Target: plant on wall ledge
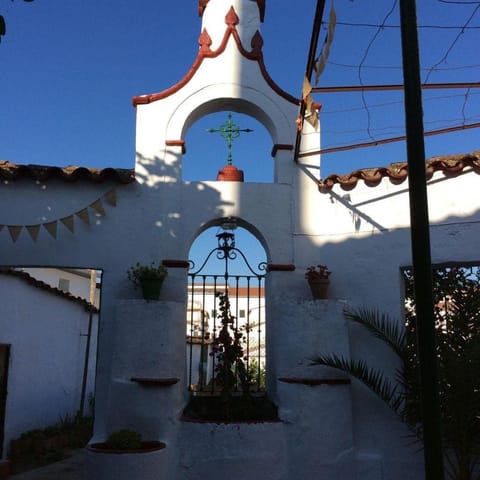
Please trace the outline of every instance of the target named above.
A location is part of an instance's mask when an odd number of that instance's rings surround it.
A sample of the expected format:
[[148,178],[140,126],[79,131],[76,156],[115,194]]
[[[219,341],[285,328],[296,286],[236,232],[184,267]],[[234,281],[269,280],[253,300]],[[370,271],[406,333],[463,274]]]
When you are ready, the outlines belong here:
[[314,299],[328,299],[328,288],[330,281],[329,277],[331,273],[326,265],[308,266],[305,276],[308,282],[312,295]]
[[164,280],[168,274],[167,268],[161,264],[156,264],[153,262],[149,265],[141,265],[138,261],[135,266],[131,267],[127,272],[128,279],[133,283],[135,287],[141,289],[143,298],[147,300],[159,300],[161,290]]

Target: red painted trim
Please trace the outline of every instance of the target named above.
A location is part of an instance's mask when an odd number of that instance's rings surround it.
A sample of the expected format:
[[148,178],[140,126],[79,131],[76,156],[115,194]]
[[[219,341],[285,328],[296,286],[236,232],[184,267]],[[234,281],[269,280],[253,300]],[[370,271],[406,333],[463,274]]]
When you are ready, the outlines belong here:
[[274,157],[275,157],[278,151],[281,150],[285,150],[292,151],[294,148],[294,146],[290,144],[275,144],[272,149],[271,156]]
[[184,140],[166,140],[165,142],[166,146],[181,147],[182,154],[185,154],[186,152],[186,145]]
[[185,86],[193,77],[199,68],[205,58],[215,58],[225,51],[230,36],[233,36],[239,50],[242,55],[249,60],[258,62],[262,75],[269,86],[279,95],[288,101],[296,105],[300,105],[301,100],[294,97],[283,90],[275,83],[268,73],[263,60],[262,45],[263,47],[263,40],[258,30],[252,39],[252,50],[248,51],[244,49],[239,35],[236,29],[236,25],[238,22],[238,16],[232,6],[225,18],[227,26],[223,39],[218,49],[214,51],[211,50],[211,40],[205,28],[202,32],[199,39],[200,48],[196,59],[187,73],[181,80],[171,87],[161,92],[152,94],[138,96],[134,96],[132,100],[133,106],[148,104],[167,97],[175,93]]
[[170,386],[175,384],[179,382],[179,378],[163,378],[137,377],[133,377],[129,380],[145,386]]
[[210,0],[198,0],[198,13],[199,17],[203,17],[203,14],[206,7],[209,1]]
[[332,385],[330,386],[339,385],[347,385],[351,384],[351,380],[349,379],[332,378],[328,379],[309,378],[291,377],[282,377],[277,379],[285,383],[296,384],[300,384],[312,386],[327,385]]
[[291,264],[268,264],[267,267],[267,272],[276,271],[293,271],[296,269],[295,265]]
[[162,261],[162,265],[163,265],[168,268],[187,268],[187,269],[191,266],[189,262],[185,260],[165,259]]

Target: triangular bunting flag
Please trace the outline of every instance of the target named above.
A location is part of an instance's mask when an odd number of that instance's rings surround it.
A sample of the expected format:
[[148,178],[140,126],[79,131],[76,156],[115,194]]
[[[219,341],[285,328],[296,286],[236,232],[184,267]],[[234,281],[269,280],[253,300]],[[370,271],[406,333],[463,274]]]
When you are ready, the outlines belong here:
[[60,220],[68,230],[72,233],[74,233],[74,217],[73,215],[69,215],[69,216],[62,218]]
[[33,241],[36,241],[40,228],[40,224],[36,225],[30,225],[26,226],[26,228],[29,234]]
[[304,79],[302,91],[302,98],[305,100],[310,94],[312,90],[312,87],[309,80],[305,74]]
[[316,61],[315,68],[315,84],[317,85],[319,81],[319,79],[325,68],[326,64],[326,58],[323,51],[322,52],[320,56]]
[[318,114],[314,109],[310,114],[305,116],[305,119],[313,126],[315,130],[317,130],[319,123]]
[[9,225],[8,228],[10,235],[14,243],[17,240],[20,234],[23,227],[21,226],[15,226]]
[[43,225],[53,238],[56,239],[57,229],[57,221],[53,221],[48,223],[43,224]]
[[311,115],[314,110],[314,103],[313,99],[311,95],[309,95],[305,100],[306,113]]
[[116,195],[116,191],[117,190],[113,189],[112,190],[106,193],[104,197],[106,200],[110,205],[115,207],[117,203]]
[[82,221],[88,225],[90,224],[88,209],[86,208],[85,208],[77,212],[76,213],[76,214]]
[[90,205],[91,208],[95,210],[96,213],[102,216],[105,216],[106,214],[100,199],[98,199]]
[[334,4],[333,0],[332,3],[329,18],[329,24],[327,38],[328,39],[327,43],[331,44],[333,42],[335,29],[336,25],[336,13],[334,5]]
[[332,3],[329,19],[329,24],[327,36],[324,45],[320,54],[318,58],[315,63],[315,84],[317,85],[320,77],[322,73],[325,68],[327,60],[330,54],[330,48],[333,42],[336,23],[336,13],[333,1]]

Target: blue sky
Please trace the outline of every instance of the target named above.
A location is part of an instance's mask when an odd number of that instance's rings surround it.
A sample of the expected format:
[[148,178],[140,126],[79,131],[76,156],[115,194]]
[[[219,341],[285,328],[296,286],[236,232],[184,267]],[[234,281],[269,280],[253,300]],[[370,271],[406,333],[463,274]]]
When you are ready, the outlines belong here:
[[[17,0],[0,2],[0,12],[7,21],[7,34],[0,44],[0,92],[2,107],[0,118],[0,159],[21,163],[129,168],[134,166],[135,112],[130,99],[135,95],[161,91],[176,83],[188,70],[196,56],[201,20],[197,14],[197,1],[114,0],[38,0],[28,3]],[[320,86],[398,83],[402,80],[399,24],[398,3],[393,0],[370,0],[368,10],[361,0],[336,0],[337,25],[329,63],[320,81]],[[418,6],[419,25],[443,27],[420,29],[422,77],[432,82],[478,81],[480,70],[478,55],[480,16],[479,1],[422,0]],[[321,115],[323,147],[345,145],[403,134],[403,108],[401,91],[377,93],[315,94],[315,100],[323,104]],[[300,95],[316,1],[267,0],[266,20],[262,27],[265,63],[272,77],[283,89],[296,96]],[[431,90],[424,93],[425,130],[480,121],[479,89],[463,90]],[[264,129],[252,119],[235,116],[233,121],[256,130],[234,144],[234,161],[245,169],[249,181],[270,181],[272,177],[271,143]],[[405,144],[397,143],[392,145],[323,155],[322,177],[334,172],[346,173],[357,168],[387,165],[392,162],[405,160]],[[201,120],[186,135],[188,155],[184,158],[186,178],[196,179],[199,158],[212,157],[212,151],[222,152],[224,141],[204,132],[207,127],[216,127],[225,119],[218,116]],[[478,128],[461,133],[430,137],[426,146],[427,156],[478,150]],[[225,158],[212,158],[210,180]],[[384,28],[344,25],[348,23],[381,24],[385,20]],[[319,40],[322,45],[325,34],[324,29]],[[467,26],[461,34],[459,28],[444,28]],[[327,0],[326,15],[332,4]],[[438,63],[430,75],[428,69]],[[211,142],[219,142],[218,150]]]
[[[162,91],[179,81],[189,69],[196,56],[201,25],[197,12],[197,0],[100,0],[35,0],[30,3],[17,0],[0,2],[0,13],[6,18],[7,34],[0,44],[0,159],[23,164],[134,168],[135,111],[131,103],[132,96]],[[328,64],[318,86],[402,83],[398,0],[382,0],[359,0],[336,0],[337,24]],[[433,83],[479,81],[480,60],[477,52],[480,38],[480,2],[456,0],[422,0],[418,2],[418,22],[420,26],[435,26],[419,30],[423,79]],[[401,92],[374,92],[368,93],[316,94],[314,99],[321,103],[322,147],[331,147],[402,135],[404,130],[403,98]],[[264,60],[269,73],[279,86],[295,96],[300,96],[316,1],[267,0],[266,17],[262,28]],[[218,127],[226,118],[226,113],[200,119],[187,134],[187,153],[183,160],[185,179],[213,180],[226,159],[225,141],[218,136],[207,133],[205,129]],[[425,130],[480,121],[480,89],[465,90],[424,90]],[[247,181],[272,181],[271,141],[263,127],[251,118],[235,114],[233,120],[243,128],[253,128],[253,132],[235,141],[233,149],[234,162],[244,169]],[[379,147],[328,154],[322,157],[322,176],[405,160],[405,144],[401,142]],[[479,150],[479,129],[459,133],[426,138],[426,157]],[[255,252],[254,266],[261,260],[262,250],[255,241],[237,231],[239,249]],[[199,243],[209,249],[215,247],[215,228],[204,233]],[[324,43],[326,28],[321,31],[319,47]],[[325,19],[331,7],[331,0],[327,0]],[[192,251],[198,262],[203,254]]]

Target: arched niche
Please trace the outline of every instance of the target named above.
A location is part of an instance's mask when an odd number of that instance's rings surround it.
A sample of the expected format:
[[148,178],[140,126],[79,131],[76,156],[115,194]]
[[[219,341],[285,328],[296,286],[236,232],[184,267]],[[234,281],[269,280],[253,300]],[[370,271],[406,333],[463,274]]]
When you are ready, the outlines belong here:
[[263,125],[251,116],[228,111],[220,111],[203,117],[193,124],[186,134],[185,141],[188,148],[182,158],[182,180],[192,182],[216,180],[218,172],[228,163],[228,156],[229,152],[227,138],[220,130],[231,126],[239,129],[238,134],[232,139],[230,152],[233,165],[244,172],[244,183],[273,183],[274,163],[272,156],[272,143],[270,135]]
[[[298,113],[298,107],[280,97],[270,97],[255,89],[238,86],[238,91],[232,90],[232,86],[215,85],[206,87],[187,97],[177,105],[169,119],[166,131],[166,141],[185,140],[188,131],[195,122],[207,115],[219,112],[234,112],[250,116],[260,123],[267,131],[271,139],[270,151],[264,153],[274,156],[274,169],[273,176],[275,183],[280,176],[285,181],[285,173],[279,174],[280,167],[279,162],[288,162],[289,169],[293,169],[293,146],[295,142],[296,132],[295,118]],[[187,151],[190,146],[186,145]]]
[[[265,261],[269,261],[270,256],[267,242],[264,236],[256,226],[245,220],[239,217],[219,217],[204,223],[195,233],[190,243],[189,250],[190,251],[198,237],[208,230],[213,228],[222,229],[222,225],[228,227],[228,224],[233,222],[236,225],[234,231],[238,228],[244,229],[256,239],[263,248],[265,252]],[[227,227],[226,230],[230,230]]]

